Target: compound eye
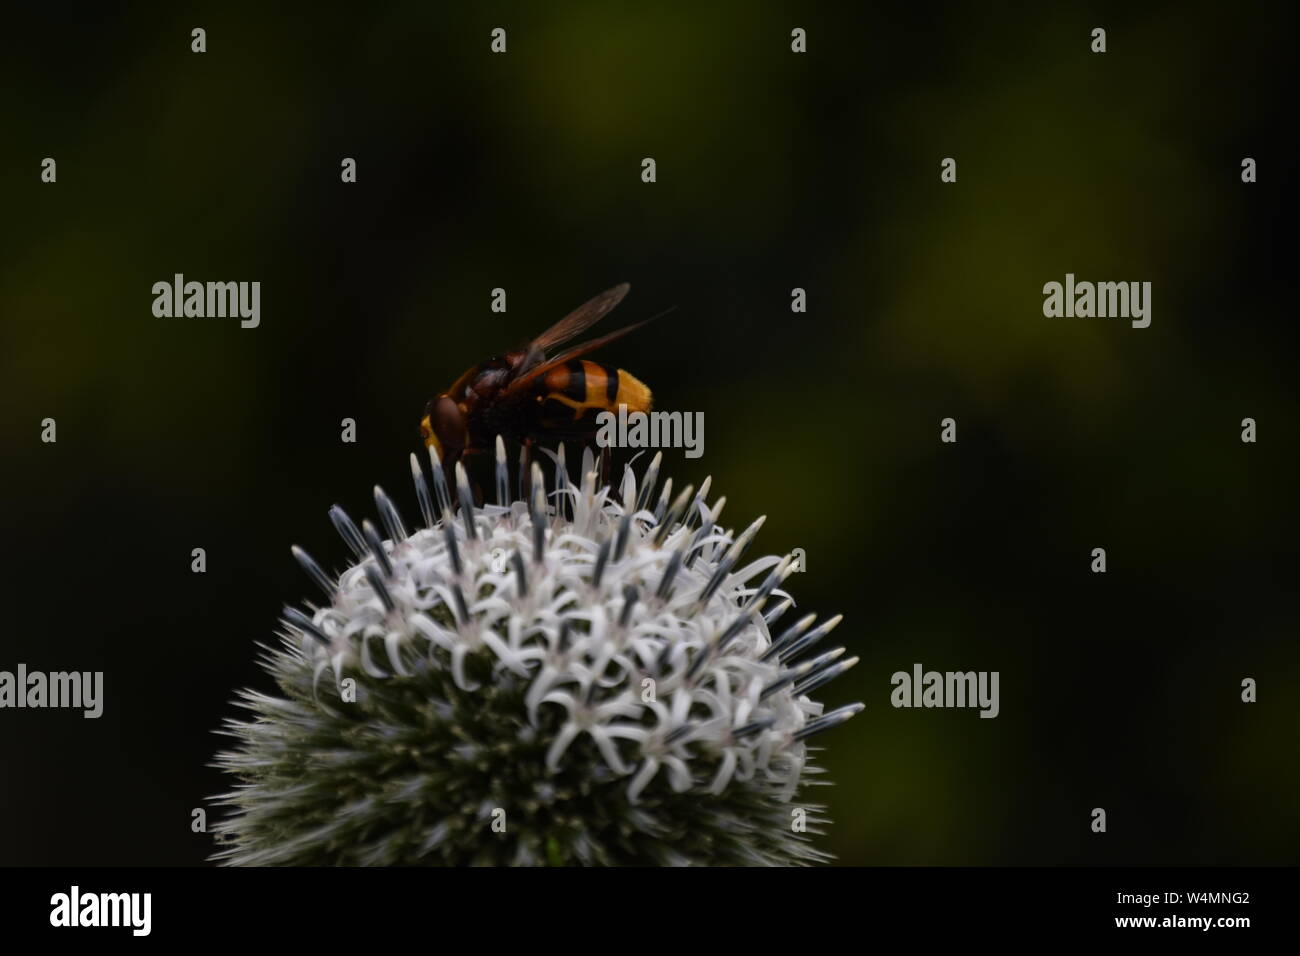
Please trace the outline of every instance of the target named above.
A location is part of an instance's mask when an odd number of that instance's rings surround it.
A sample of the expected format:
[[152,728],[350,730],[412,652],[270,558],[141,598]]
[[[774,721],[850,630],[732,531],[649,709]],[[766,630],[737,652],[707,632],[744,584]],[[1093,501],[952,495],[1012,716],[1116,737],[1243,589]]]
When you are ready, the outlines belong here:
[[466,442],[466,428],[464,418],[458,406],[450,397],[442,396],[434,402],[429,418],[435,435],[447,453],[462,450]]

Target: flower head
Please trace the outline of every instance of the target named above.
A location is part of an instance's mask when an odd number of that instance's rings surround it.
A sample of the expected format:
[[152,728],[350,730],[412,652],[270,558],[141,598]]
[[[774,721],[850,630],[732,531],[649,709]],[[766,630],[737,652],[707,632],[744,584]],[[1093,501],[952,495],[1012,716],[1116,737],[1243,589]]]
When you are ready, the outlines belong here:
[[591,451],[584,453],[581,486],[570,482],[561,447],[550,492],[535,462],[518,494],[511,494],[504,448],[497,442],[496,503],[476,506],[462,465],[450,486],[434,453],[431,462],[432,491],[414,454],[410,460],[424,526],[412,533],[385,492],[374,489],[382,532],[367,520],[358,527],[337,505],[329,514],[356,561],[335,579],[297,547],[292,552],[327,599],[304,610],[285,608],[281,647],[266,647],[263,661],[285,696],[242,691],[241,703],[255,719],[227,721],[226,732],[240,742],[216,762],[243,782],[218,800],[235,811],[215,828],[224,845],[215,858],[230,864],[631,864],[792,864],[824,860],[797,822],[822,823],[818,806],[795,802],[813,774],[807,739],[857,714],[860,703],[827,713],[808,695],[857,662],[819,644],[841,618],[819,622],[811,615],[777,626],[794,602],[780,587],[794,567],[791,557],[745,558],[763,518],[737,534],[718,523],[726,499],[708,503],[709,481],[674,495],[670,479],[658,491],[659,455],[639,482],[629,466],[618,489],[598,483]]

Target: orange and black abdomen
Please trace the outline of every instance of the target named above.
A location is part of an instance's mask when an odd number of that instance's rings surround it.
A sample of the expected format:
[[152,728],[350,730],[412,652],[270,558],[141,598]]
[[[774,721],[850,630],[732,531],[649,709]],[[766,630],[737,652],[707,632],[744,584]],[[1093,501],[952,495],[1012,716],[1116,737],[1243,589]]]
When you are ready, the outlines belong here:
[[539,402],[538,423],[542,431],[558,434],[585,434],[597,431],[596,415],[605,411],[617,414],[620,404],[626,405],[628,412],[649,412],[652,407],[652,395],[648,387],[624,370],[590,360],[574,359],[549,371],[538,380],[536,391]]

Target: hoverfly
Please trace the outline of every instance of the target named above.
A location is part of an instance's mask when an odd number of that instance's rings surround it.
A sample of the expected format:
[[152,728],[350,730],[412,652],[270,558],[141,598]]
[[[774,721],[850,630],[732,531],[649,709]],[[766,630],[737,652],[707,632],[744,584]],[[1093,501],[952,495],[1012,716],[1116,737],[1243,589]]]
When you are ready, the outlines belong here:
[[523,444],[527,456],[533,444],[544,439],[589,441],[597,431],[596,416],[603,411],[617,412],[621,404],[630,411],[650,412],[653,394],[646,385],[623,369],[579,358],[632,332],[652,320],[635,323],[548,357],[547,353],[587,330],[617,306],[631,288],[626,282],[598,295],[541,333],[524,347],[483,361],[464,372],[445,392],[427,403],[419,428],[424,445],[433,447],[449,470],[460,458],[492,450],[497,435]]

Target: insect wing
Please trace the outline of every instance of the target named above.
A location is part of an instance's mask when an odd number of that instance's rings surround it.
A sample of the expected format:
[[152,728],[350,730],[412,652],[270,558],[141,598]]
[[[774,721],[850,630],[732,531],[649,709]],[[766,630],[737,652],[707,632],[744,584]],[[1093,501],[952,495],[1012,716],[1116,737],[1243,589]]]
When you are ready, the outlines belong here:
[[520,368],[521,372],[527,372],[544,360],[546,352],[567,342],[595,324],[617,306],[631,289],[629,283],[622,283],[593,298],[537,336],[527,347],[527,354]]
[[529,384],[552,369],[574,359],[591,352],[625,336],[647,324],[653,320],[646,320],[622,328],[608,334],[575,346],[529,369],[523,374],[511,381],[503,391],[503,396],[516,396],[525,391]]

